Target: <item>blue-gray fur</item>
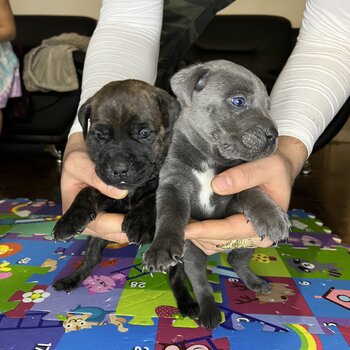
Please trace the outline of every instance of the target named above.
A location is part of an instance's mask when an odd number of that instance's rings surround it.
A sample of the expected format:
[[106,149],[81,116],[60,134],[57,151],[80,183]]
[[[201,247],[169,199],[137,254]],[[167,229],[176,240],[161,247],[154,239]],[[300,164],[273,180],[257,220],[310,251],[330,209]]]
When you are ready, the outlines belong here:
[[[157,217],[155,238],[144,257],[144,266],[152,272],[170,270],[170,280],[181,314],[197,317],[206,328],[214,328],[218,326],[221,319],[219,310],[215,303],[211,287],[206,278],[206,255],[192,243],[184,240],[184,229],[190,217],[197,220],[212,219],[220,219],[236,213],[243,213],[252,223],[258,235],[262,238],[268,236],[274,243],[288,237],[289,223],[287,215],[270,197],[258,188],[249,189],[236,195],[221,196],[211,193],[209,177],[217,174],[240,163],[254,160],[271,155],[277,147],[277,130],[268,113],[268,95],[262,82],[252,73],[246,69],[229,61],[219,60],[191,66],[176,73],[171,80],[171,86],[181,106],[181,113],[174,127],[173,137],[168,154],[160,172],[159,185],[156,196],[157,208]],[[253,249],[239,249],[229,252],[228,261],[245,284],[253,290],[266,293],[270,290],[269,285],[250,270],[248,263],[253,253]],[[184,280],[184,270],[191,283],[198,306],[188,292]],[[245,101],[241,106],[233,104],[238,99],[238,103]],[[184,264],[178,264],[182,259]]]

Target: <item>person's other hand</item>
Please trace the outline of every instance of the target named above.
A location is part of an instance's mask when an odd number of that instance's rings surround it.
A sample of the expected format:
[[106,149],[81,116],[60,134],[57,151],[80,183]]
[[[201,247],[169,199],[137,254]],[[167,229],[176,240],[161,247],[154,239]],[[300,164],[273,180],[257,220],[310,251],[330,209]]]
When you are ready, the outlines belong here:
[[[279,138],[279,143],[277,151],[269,157],[246,163],[240,165],[229,169],[218,175],[212,181],[212,187],[214,192],[220,195],[225,195],[237,193],[250,188],[260,186],[283,210],[287,211],[290,200],[292,187],[295,179],[299,173],[307,157],[307,151],[305,145],[297,139],[291,137],[283,136]],[[185,232],[186,239],[190,239],[201,249],[208,255],[224,251],[218,245],[225,244],[234,239],[243,239],[250,238],[254,247],[267,247],[272,245],[272,241],[267,237],[262,240],[257,235],[252,224],[248,222],[245,216],[241,214],[236,214],[220,220],[209,220],[198,222],[190,222],[187,226]]]

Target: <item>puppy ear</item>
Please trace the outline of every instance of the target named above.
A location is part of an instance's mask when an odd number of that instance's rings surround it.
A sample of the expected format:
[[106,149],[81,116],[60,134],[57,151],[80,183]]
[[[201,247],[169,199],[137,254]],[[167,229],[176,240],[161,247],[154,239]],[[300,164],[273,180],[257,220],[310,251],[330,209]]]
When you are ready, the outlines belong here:
[[91,98],[89,98],[80,108],[78,112],[78,119],[82,127],[84,139],[86,138],[86,133],[87,135],[89,121],[91,114]]
[[208,80],[209,76],[209,68],[202,64],[196,64],[183,69],[176,73],[171,79],[170,83],[173,91],[182,106],[186,106],[191,102],[192,96],[194,91],[201,91],[205,86]]
[[180,105],[176,98],[172,96],[168,93],[165,91],[161,89],[157,89],[157,96],[158,104],[162,114],[163,122],[164,125],[167,131],[171,130],[180,113]]

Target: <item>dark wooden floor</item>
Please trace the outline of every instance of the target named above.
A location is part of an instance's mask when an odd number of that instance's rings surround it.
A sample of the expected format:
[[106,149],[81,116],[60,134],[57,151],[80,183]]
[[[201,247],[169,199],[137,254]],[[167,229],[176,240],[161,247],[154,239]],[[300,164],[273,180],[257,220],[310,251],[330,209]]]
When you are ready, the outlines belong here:
[[290,208],[302,208],[316,215],[322,222],[343,239],[343,243],[350,244],[350,178],[349,174],[350,170],[350,143],[338,142],[333,142],[310,157],[311,170],[311,174],[306,176],[299,175],[294,185]]
[[[327,226],[343,239],[344,243],[350,244],[350,188],[349,184],[350,162],[350,123],[348,123],[344,140],[337,141],[337,139],[310,157],[312,172],[308,176],[299,175],[295,183],[290,208],[301,208],[316,215]],[[0,147],[0,198],[6,198],[27,197],[32,199],[43,198],[59,201],[59,185],[60,167],[53,156],[42,151],[42,148],[25,146],[14,149]]]

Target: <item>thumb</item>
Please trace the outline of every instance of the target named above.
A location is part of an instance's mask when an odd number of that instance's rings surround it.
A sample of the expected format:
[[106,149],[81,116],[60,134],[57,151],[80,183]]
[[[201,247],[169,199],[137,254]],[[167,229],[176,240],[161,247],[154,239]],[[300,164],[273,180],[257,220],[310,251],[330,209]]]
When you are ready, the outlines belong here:
[[116,187],[105,184],[97,175],[94,171],[88,181],[89,185],[97,189],[102,193],[109,197],[116,199],[121,199],[127,196],[128,192],[127,190],[122,190]]
[[214,192],[220,195],[227,195],[237,193],[247,189],[255,187],[265,183],[266,171],[263,171],[262,164],[260,160],[251,162],[245,163],[226,170],[213,178],[211,185]]
[[[84,184],[95,188],[107,196],[117,199],[121,199],[127,195],[127,191],[119,189],[113,186],[108,185],[101,180],[97,175],[95,171],[95,165],[92,161],[88,155],[85,150],[81,151],[77,151],[71,152],[65,157],[61,180],[61,184],[67,186],[65,187],[72,186],[73,182],[81,187]],[[64,189],[66,194],[69,189]]]

